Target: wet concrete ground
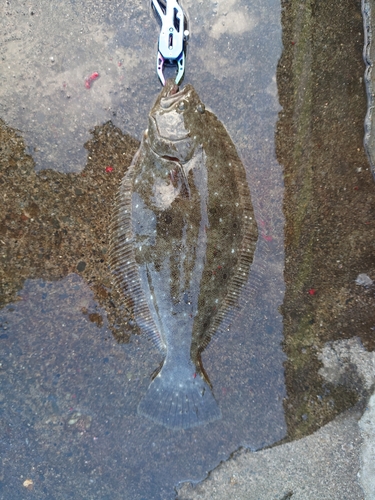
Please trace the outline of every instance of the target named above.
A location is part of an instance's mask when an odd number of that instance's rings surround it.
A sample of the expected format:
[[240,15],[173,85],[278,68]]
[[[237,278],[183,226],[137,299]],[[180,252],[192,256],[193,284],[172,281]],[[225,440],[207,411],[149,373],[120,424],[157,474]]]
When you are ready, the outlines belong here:
[[277,129],[277,156],[284,169],[285,186],[284,211],[286,217],[285,238],[286,257],[284,274],[286,285],[286,293],[283,306],[285,346],[288,360],[285,366],[288,398],[285,402],[286,409],[290,406],[294,410],[286,412],[290,437],[299,437],[314,430],[355,402],[358,396],[358,388],[345,383],[332,387],[316,375],[320,365],[316,353],[329,341],[358,336],[368,350],[374,350],[374,296],[372,291],[356,284],[355,280],[361,272],[373,277],[374,269],[374,185],[369,164],[363,145],[363,127],[366,110],[366,93],[364,83],[363,32],[360,2],[344,2],[338,13],[332,2],[291,2],[285,4],[283,15],[283,39],[285,48],[278,69],[278,84],[280,101],[283,106]]
[[[107,265],[108,223],[118,182],[128,166],[147,121],[147,113],[160,88],[155,69],[157,26],[147,3],[111,4],[97,0],[83,4],[45,2],[5,4],[2,17],[1,67],[4,72],[0,108],[2,143],[1,158],[1,238],[3,263],[1,269],[1,339],[2,386],[1,487],[1,497],[62,498],[174,498],[174,486],[184,480],[198,480],[241,445],[257,450],[285,437],[282,319],[279,309],[283,295],[282,172],[274,157],[273,129],[279,108],[274,76],[280,51],[279,3],[271,1],[250,6],[243,2],[185,4],[191,16],[191,38],[185,82],[192,82],[204,102],[228,128],[246,168],[261,234],[251,273],[252,293],[241,298],[244,306],[227,336],[219,336],[210,343],[203,360],[224,418],[215,424],[176,434],[137,416],[136,408],[149,383],[149,377],[160,362],[160,355],[135,329],[131,316],[122,307],[113,291]],[[100,75],[87,90],[85,78],[96,70]]]
[[238,500],[258,499],[271,500],[322,500],[331,499],[360,500],[364,498],[362,489],[358,481],[358,474],[360,466],[360,460],[357,452],[360,448],[361,440],[358,424],[360,413],[350,412],[339,417],[308,437],[269,449],[253,453],[241,449],[231,460],[222,464],[210,474],[207,480],[194,488],[186,484],[179,490],[178,499],[183,500],[224,500],[231,498]]
[[[369,391],[351,364],[337,381],[323,379],[321,353],[327,342],[358,335],[366,349],[373,349],[373,289],[354,283],[360,272],[374,279],[373,256],[373,181],[362,143],[366,98],[363,82],[361,2],[344,2],[339,10],[333,2],[291,0],[282,4],[283,54],[278,66],[276,90],[276,65],[280,52],[279,6],[270,2],[248,8],[238,2],[194,4],[186,3],[194,29],[189,50],[186,80],[194,84],[202,98],[228,128],[246,167],[261,235],[251,276],[256,294],[244,298],[247,305],[227,336],[211,342],[204,360],[224,415],[223,422],[177,435],[138,419],[135,409],[160,356],[136,331],[112,292],[106,262],[108,218],[116,186],[135,151],[152,99],[159,89],[154,69],[153,18],[143,4],[106,6],[99,1],[82,6],[66,3],[59,7],[49,3],[6,5],[2,19],[4,34],[1,43],[2,67],[6,69],[1,101],[1,152],[2,195],[0,236],[5,265],[1,266],[1,384],[0,498],[91,498],[175,498],[173,488],[178,482],[203,479],[210,470],[241,446],[253,450],[310,434],[344,410],[365,399]],[[283,298],[283,212],[286,218],[285,245],[285,273],[286,293],[281,316],[278,310]],[[84,77],[97,68],[101,75],[90,90],[84,88]],[[274,125],[279,110],[275,150],[285,175],[285,197],[280,167],[274,157]],[[51,35],[58,24],[63,42]],[[355,471],[355,462],[348,462],[348,470]],[[280,499],[290,493],[280,488]],[[358,418],[359,405],[350,418]],[[243,479],[253,477],[250,468]],[[245,22],[235,24],[240,14]],[[338,451],[346,452],[338,440]]]

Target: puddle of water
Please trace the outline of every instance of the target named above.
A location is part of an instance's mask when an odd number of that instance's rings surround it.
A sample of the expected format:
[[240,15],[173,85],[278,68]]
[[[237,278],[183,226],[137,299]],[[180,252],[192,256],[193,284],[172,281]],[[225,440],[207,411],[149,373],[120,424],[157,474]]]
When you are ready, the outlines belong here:
[[[271,269],[266,272],[262,255],[269,253],[271,243],[263,239],[258,246],[251,275],[257,293],[242,298],[246,308],[236,320],[227,336],[222,335],[213,340],[203,357],[204,366],[209,373],[224,419],[209,426],[175,434],[138,417],[135,409],[149,382],[149,376],[160,362],[160,356],[143,337],[132,337],[129,344],[116,344],[107,326],[124,319],[117,337],[124,341],[129,341],[127,318],[114,317],[110,280],[105,259],[106,254],[108,218],[115,187],[121,175],[119,163],[114,163],[114,177],[108,177],[101,161],[92,163],[84,176],[47,171],[35,174],[30,160],[14,147],[6,159],[11,165],[17,157],[18,165],[9,166],[4,176],[2,213],[7,214],[0,230],[6,246],[2,251],[3,302],[9,302],[1,311],[2,373],[3,427],[11,426],[14,432],[2,434],[1,441],[4,452],[4,472],[1,485],[5,493],[22,490],[23,477],[35,481],[35,498],[42,498],[56,489],[62,498],[67,483],[83,489],[98,489],[112,498],[123,498],[123,489],[129,492],[129,498],[172,498],[173,485],[182,480],[203,478],[206,472],[240,445],[258,449],[282,437],[285,432],[282,409],[284,389],[282,362],[284,358],[280,348],[281,317],[269,299],[279,300],[273,284]],[[69,468],[62,452],[55,455],[46,451],[47,462],[42,460],[43,452],[36,446],[41,440],[45,450],[65,445],[69,421],[76,420],[79,427],[75,435],[88,438],[87,457],[97,456],[88,468],[96,478],[91,484],[78,473],[80,461],[91,462],[78,453],[69,456]],[[97,128],[96,138],[106,135],[105,151],[121,150],[121,133],[112,126]],[[25,421],[29,418],[28,387],[23,378],[34,381],[32,437],[25,437]],[[101,358],[106,365],[113,356],[120,360],[106,376],[100,372]],[[59,431],[53,440],[50,430],[50,408],[44,400],[53,402],[54,424]],[[55,484],[56,477],[49,467],[59,471],[59,476],[66,478],[61,487]],[[53,282],[37,279],[24,281],[28,276],[58,279],[67,274],[66,278]],[[57,373],[54,388],[51,381],[39,377],[40,370],[46,379],[49,372]],[[79,378],[71,367],[72,352],[79,365]],[[16,144],[21,141],[9,132],[6,142]],[[13,381],[18,372],[23,373],[19,384],[13,387]],[[20,452],[27,438],[29,445],[27,454]],[[100,209],[91,214],[97,199],[101,200]],[[127,141],[127,150],[135,149],[134,141]],[[97,453],[99,438],[105,448]],[[132,465],[124,469],[131,453]],[[70,394],[76,394],[75,401],[69,403]],[[120,469],[124,483],[117,480]],[[93,366],[92,359],[98,360],[98,366]],[[40,468],[29,464],[41,462]],[[89,147],[96,148],[95,138]]]
[[[83,145],[89,138],[89,129],[112,119],[130,133],[139,136],[146,122],[138,117],[146,117],[150,104],[146,96],[154,94],[157,89],[153,60],[155,51],[153,35],[156,31],[156,25],[147,2],[117,2],[110,5],[101,0],[84,3],[39,0],[31,5],[7,3],[3,7],[3,34],[1,46],[3,85],[2,84],[0,114],[7,124],[21,130],[38,169],[51,168],[66,172],[81,171],[85,163],[86,155]],[[88,90],[85,86],[85,79],[94,72],[99,72],[99,77]]]
[[[7,275],[5,300],[9,304],[1,310],[3,355],[2,417],[5,431],[1,438],[3,469],[0,484],[4,495],[21,494],[25,478],[35,482],[29,498],[80,496],[105,499],[174,498],[173,486],[184,480],[200,481],[208,471],[241,445],[256,449],[272,444],[285,436],[282,319],[278,310],[283,298],[283,228],[282,203],[283,187],[281,169],[275,159],[274,128],[279,109],[275,76],[277,62],[281,52],[280,3],[273,0],[248,5],[245,1],[183,3],[190,17],[190,40],[185,81],[194,84],[201,98],[226,126],[245,164],[260,234],[250,278],[257,292],[242,298],[245,307],[232,326],[228,335],[214,338],[202,358],[223,415],[222,421],[176,434],[136,416],[136,408],[160,356],[142,337],[132,336],[129,344],[116,344],[110,333],[113,312],[108,295],[110,280],[106,266],[107,227],[111,204],[122,171],[128,165],[135,146],[122,132],[139,138],[146,125],[149,107],[160,89],[155,71],[157,26],[146,1],[112,4],[98,0],[86,3],[38,1],[31,6],[6,5],[3,20],[5,34],[1,42],[3,75],[0,115],[7,125],[20,130],[39,174],[33,173],[32,164],[12,134],[8,136],[15,149],[4,152],[4,166],[13,165],[15,178],[7,184],[9,192],[3,206],[9,217],[6,222],[7,265],[14,275]],[[84,78],[96,70],[101,76],[86,90]],[[110,119],[119,130],[110,125],[98,127],[89,145],[90,130]],[[115,177],[106,177],[105,165],[113,165]],[[14,300],[18,290],[23,301]],[[34,220],[40,229],[33,229]]]
[[[31,479],[35,485],[30,498],[65,498],[69,496],[91,498],[173,498],[173,485],[182,480],[195,480],[203,478],[210,467],[227,458],[229,450],[241,444],[258,449],[269,443],[270,436],[283,436],[284,429],[277,419],[283,384],[283,378],[269,380],[269,363],[280,364],[278,357],[271,359],[261,347],[261,328],[253,327],[254,335],[251,341],[241,338],[239,349],[238,338],[231,335],[225,343],[218,341],[205,361],[223,414],[223,420],[205,427],[179,432],[170,431],[138,417],[136,411],[140,395],[145,392],[149,383],[149,375],[158,364],[158,356],[143,337],[136,337],[129,345],[120,345],[113,340],[104,312],[93,299],[92,290],[74,273],[60,281],[27,280],[17,302],[1,310],[1,369],[2,473],[1,492],[4,498],[22,494],[24,480]],[[265,416],[264,399],[268,402],[269,417]],[[271,338],[273,325],[267,324],[267,332]]]

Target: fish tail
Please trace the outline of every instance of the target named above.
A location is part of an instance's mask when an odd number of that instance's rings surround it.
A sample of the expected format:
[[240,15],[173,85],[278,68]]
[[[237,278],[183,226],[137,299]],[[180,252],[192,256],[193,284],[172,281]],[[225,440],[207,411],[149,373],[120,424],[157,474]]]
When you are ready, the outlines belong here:
[[173,369],[163,366],[163,368],[151,383],[145,395],[138,405],[138,414],[148,418],[164,426],[175,430],[186,429],[200,425],[203,425],[221,418],[221,411],[208,384],[200,375],[194,371],[194,367]]

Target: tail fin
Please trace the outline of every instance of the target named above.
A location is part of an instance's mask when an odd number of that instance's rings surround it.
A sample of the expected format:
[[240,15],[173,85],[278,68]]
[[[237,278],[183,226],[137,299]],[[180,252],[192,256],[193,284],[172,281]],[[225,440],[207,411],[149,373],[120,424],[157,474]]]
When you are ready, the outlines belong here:
[[161,371],[151,383],[146,394],[139,404],[138,409],[138,414],[148,418],[164,426],[175,430],[184,429],[206,424],[210,422],[221,418],[221,412],[217,403],[208,384],[199,374],[194,372],[194,368],[192,366],[187,369],[176,368],[172,369],[164,365]]

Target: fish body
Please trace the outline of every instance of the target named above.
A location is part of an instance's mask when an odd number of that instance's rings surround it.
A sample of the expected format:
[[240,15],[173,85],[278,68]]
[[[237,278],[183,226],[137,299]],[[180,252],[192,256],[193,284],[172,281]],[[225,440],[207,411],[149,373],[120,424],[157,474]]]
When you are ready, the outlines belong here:
[[200,354],[217,331],[228,326],[238,304],[239,294],[248,277],[257,238],[257,230],[244,168],[225,128],[213,114],[206,110],[193,87],[187,84],[181,91],[169,80],[158,97],[149,115],[149,124],[138,151],[122,181],[116,203],[111,232],[110,262],[115,284],[128,308],[132,311],[139,327],[165,355],[164,363],[152,381],[146,394],[138,406],[138,413],[170,428],[179,429],[194,427],[221,418],[221,413],[202,365]]

